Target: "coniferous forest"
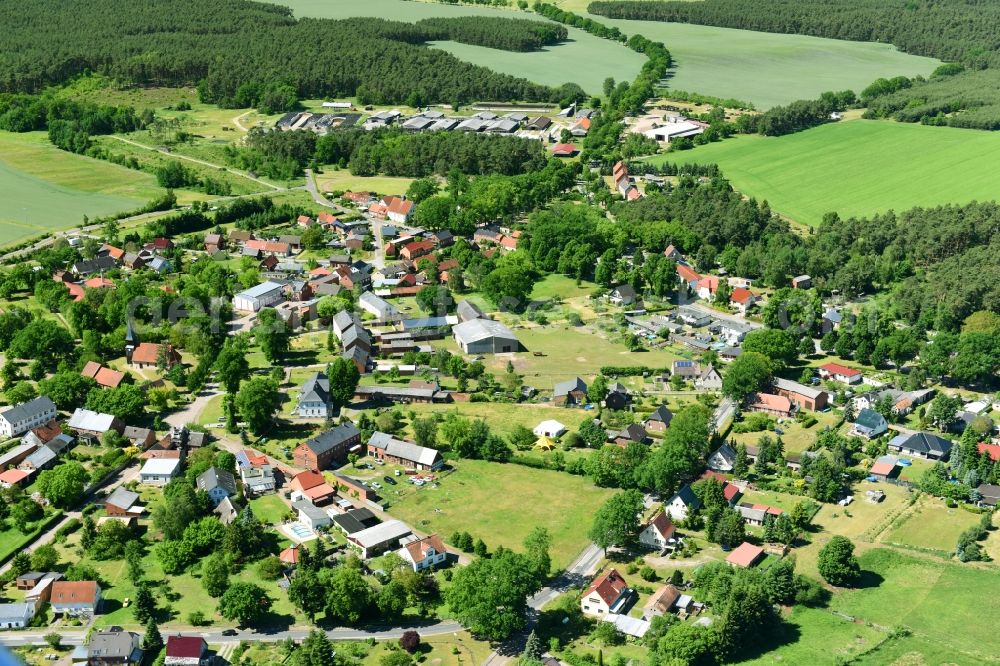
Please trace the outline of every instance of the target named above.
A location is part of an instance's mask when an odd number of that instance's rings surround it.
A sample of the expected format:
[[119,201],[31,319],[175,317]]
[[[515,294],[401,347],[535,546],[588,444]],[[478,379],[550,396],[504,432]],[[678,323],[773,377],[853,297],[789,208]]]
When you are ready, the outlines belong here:
[[227,106],[255,104],[276,87],[291,88],[299,98],[326,96],[357,96],[367,103],[463,103],[480,99],[560,102],[582,93],[576,85],[555,89],[464,62],[447,53],[424,45],[428,40],[445,39],[522,52],[566,38],[565,27],[520,19],[434,19],[414,24],[369,18],[344,20],[296,19],[289,8],[241,0],[162,0],[144,3],[140,12],[133,0],[40,0],[29,3],[0,0],[0,41],[6,46],[0,56],[0,92],[33,92],[89,71],[101,73],[128,85],[197,85],[202,101]]

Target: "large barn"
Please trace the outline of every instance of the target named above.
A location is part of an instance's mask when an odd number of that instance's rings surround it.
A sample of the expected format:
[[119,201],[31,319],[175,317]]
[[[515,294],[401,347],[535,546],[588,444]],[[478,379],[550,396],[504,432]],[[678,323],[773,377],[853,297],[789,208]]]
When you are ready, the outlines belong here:
[[502,324],[492,320],[479,318],[463,322],[453,327],[452,331],[456,341],[464,353],[471,354],[510,352],[520,351],[520,343],[512,331]]

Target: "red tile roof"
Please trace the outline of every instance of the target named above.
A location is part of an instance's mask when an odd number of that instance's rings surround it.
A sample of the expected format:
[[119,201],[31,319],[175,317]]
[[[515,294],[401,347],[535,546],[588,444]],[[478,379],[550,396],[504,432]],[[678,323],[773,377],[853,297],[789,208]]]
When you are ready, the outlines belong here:
[[697,282],[702,278],[699,274],[689,267],[683,264],[676,264],[676,271],[680,278],[689,283],[693,282]]
[[[132,363],[157,364],[159,352],[161,345],[156,343],[145,342],[139,344],[132,353]],[[179,362],[180,358],[178,353],[169,346],[167,348],[168,364]]]
[[19,483],[23,480],[28,477],[28,473],[19,469],[8,469],[0,474],[0,483],[10,485],[15,485]]
[[876,462],[870,469],[870,473],[874,475],[888,476],[895,470],[896,465],[890,462]]
[[109,279],[97,276],[99,277],[93,277],[85,281],[83,285],[86,288],[92,288],[96,289],[114,286],[114,282]]
[[292,480],[291,487],[296,490],[303,491],[320,485],[326,483],[325,479],[320,473],[313,471],[304,471],[295,476]]
[[579,149],[574,144],[568,143],[561,143],[555,145],[552,150],[554,156],[572,156],[578,153]]
[[166,657],[171,658],[196,659],[201,657],[207,649],[206,641],[201,637],[197,636],[190,636],[172,635],[167,637],[166,648]]
[[393,213],[403,215],[409,215],[412,211],[414,207],[414,203],[410,200],[406,200],[394,197],[387,207],[387,213]]
[[762,504],[752,504],[752,509],[763,511],[769,514],[777,516],[783,514],[784,512],[782,509]]
[[733,550],[726,559],[728,563],[745,568],[752,566],[764,552],[763,549],[747,542],[743,542],[740,546]]
[[707,288],[712,295],[718,290],[719,284],[719,276],[707,275],[706,276],[702,276],[698,283],[698,289]]
[[787,397],[764,393],[757,393],[750,407],[755,407],[768,409],[783,412],[791,412],[791,402]]
[[64,282],[68,290],[70,295],[74,301],[81,301],[85,296],[84,288],[80,284],[69,282]]
[[984,443],[977,444],[977,449],[980,454],[987,453],[992,461],[996,461],[1000,460],[1000,445]]
[[820,369],[826,371],[831,374],[840,375],[847,377],[853,377],[862,374],[861,371],[836,363],[831,362],[820,366]]
[[619,572],[615,569],[610,569],[608,572],[594,580],[583,596],[595,593],[610,607],[620,595],[628,588],[627,584]]
[[299,558],[299,545],[293,545],[283,550],[279,555],[279,560],[287,564],[295,565],[298,564]]
[[742,491],[736,485],[728,483],[724,483],[723,488],[723,494],[725,498],[728,502],[732,502],[735,498],[742,494]]
[[121,383],[124,378],[124,373],[113,370],[92,361],[87,363],[81,372],[81,375],[87,377],[94,379],[98,385],[108,388],[117,388]]
[[58,604],[64,604],[83,603],[92,604],[96,601],[98,588],[97,583],[93,581],[57,581],[52,584],[51,602],[53,605]]
[[650,521],[650,525],[654,526],[664,540],[669,539],[675,533],[675,527],[672,523],[668,515],[665,511],[662,510]]
[[740,287],[734,289],[730,297],[731,302],[743,304],[748,302],[755,298],[755,295],[748,289]]
[[446,553],[447,549],[437,534],[434,534],[417,541],[413,541],[405,546],[413,562],[418,563],[425,559],[428,555],[428,551],[432,548],[438,553]]

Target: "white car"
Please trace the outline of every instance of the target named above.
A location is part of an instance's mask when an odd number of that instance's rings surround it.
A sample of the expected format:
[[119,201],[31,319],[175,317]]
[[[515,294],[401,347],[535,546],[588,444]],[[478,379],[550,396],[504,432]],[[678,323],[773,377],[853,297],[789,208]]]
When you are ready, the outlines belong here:
[[378,482],[371,482],[370,487],[376,490],[378,490],[382,488],[381,484]]

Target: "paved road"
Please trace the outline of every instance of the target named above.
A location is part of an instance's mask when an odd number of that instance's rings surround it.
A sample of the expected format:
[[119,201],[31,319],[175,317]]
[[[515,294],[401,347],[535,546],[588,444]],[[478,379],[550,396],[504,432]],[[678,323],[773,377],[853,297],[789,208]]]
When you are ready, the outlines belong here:
[[484,661],[482,666],[498,666],[521,654],[528,635],[537,621],[539,611],[558,596],[573,587],[578,587],[589,581],[596,572],[597,567],[603,556],[603,550],[593,544],[589,544],[567,570],[558,576],[547,586],[543,588],[528,600],[529,612],[528,625],[524,631],[512,637],[496,648]]
[[713,318],[745,325],[752,329],[756,329],[763,328],[763,324],[749,320],[741,316],[725,313],[707,306],[699,302],[694,302],[686,305],[689,307]]
[[305,169],[305,187],[317,204],[333,209],[341,215],[346,215],[352,213],[350,210],[327,199],[323,194],[319,192],[316,180],[312,169]]
[[191,423],[197,423],[202,412],[211,400],[215,397],[222,394],[222,391],[218,389],[206,388],[197,397],[182,410],[169,415],[163,419],[165,423],[175,427],[179,427]]

